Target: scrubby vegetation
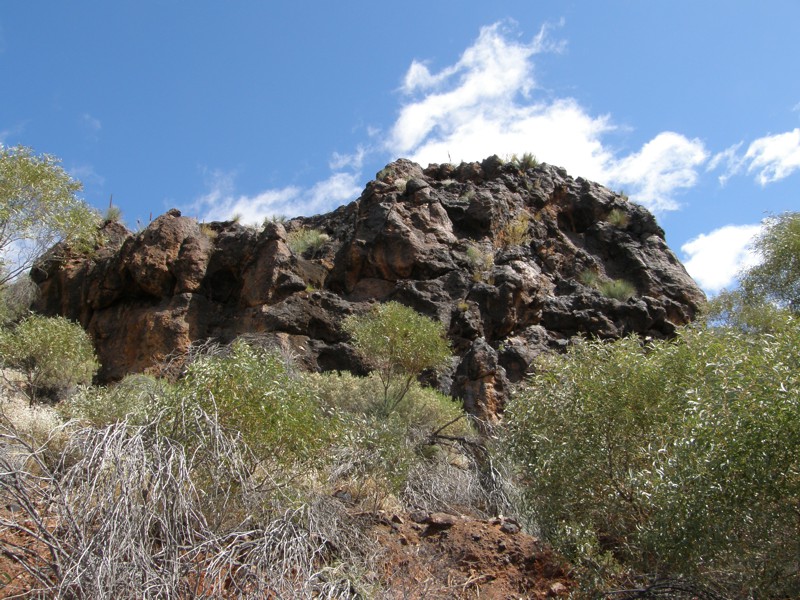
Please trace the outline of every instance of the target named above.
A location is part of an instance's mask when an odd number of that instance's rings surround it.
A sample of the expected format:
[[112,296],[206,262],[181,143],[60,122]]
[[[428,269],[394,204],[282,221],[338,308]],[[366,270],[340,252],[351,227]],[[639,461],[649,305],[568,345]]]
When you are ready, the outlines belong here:
[[[61,416],[42,430],[21,429],[16,414],[6,409],[0,433],[14,452],[0,455],[0,469],[15,476],[0,478],[0,494],[20,508],[23,519],[0,513],[0,523],[12,537],[0,541],[29,575],[28,595],[71,598],[140,597],[381,597],[384,583],[378,568],[380,550],[367,536],[368,519],[360,524],[357,513],[372,514],[379,510],[442,510],[457,505],[481,515],[491,515],[509,504],[497,471],[477,451],[477,435],[457,402],[416,383],[411,370],[438,366],[450,353],[434,323],[399,305],[389,304],[351,322],[360,349],[369,349],[372,336],[385,334],[397,341],[391,354],[379,358],[376,373],[364,379],[345,374],[312,374],[300,372],[276,350],[259,346],[258,339],[194,350],[181,378],[172,383],[136,374],[111,387],[85,387],[60,405]],[[41,551],[24,552],[12,541],[23,536]],[[415,343],[429,347],[412,354]]]
[[[369,530],[377,515],[446,510],[479,516],[512,515],[570,559],[578,584],[570,591],[575,598],[595,598],[663,578],[707,585],[729,598],[779,599],[800,597],[800,331],[799,216],[793,213],[772,218],[755,244],[763,263],[742,275],[740,289],[719,295],[704,320],[681,330],[674,340],[573,341],[566,355],[542,355],[505,410],[503,426],[476,429],[457,401],[419,384],[419,374],[448,366],[451,355],[442,325],[392,301],[346,319],[340,326],[373,373],[363,378],[344,373],[309,373],[299,370],[286,355],[254,338],[193,348],[173,381],[135,374],[107,387],[89,385],[98,365],[87,336],[76,323],[29,314],[32,287],[23,281],[0,283],[0,357],[7,386],[0,405],[0,548],[24,576],[2,592],[30,598],[381,598],[390,594],[391,570]],[[587,269],[578,280],[609,297],[625,300],[637,291],[631,285]],[[529,243],[529,214],[519,213],[497,234],[498,249]],[[287,239],[294,253],[314,256],[328,240],[320,230],[299,229]],[[474,245],[465,250],[469,267],[482,278],[492,269],[493,254]],[[20,150],[2,160],[30,160],[33,169],[54,164]],[[13,402],[12,388],[23,390],[29,402]],[[627,224],[611,211],[607,221],[622,228]],[[519,168],[535,166],[535,158],[523,156]],[[66,180],[69,198],[76,188]]]
[[[723,295],[712,307],[709,323],[688,327],[673,341],[644,341],[632,337],[612,343],[595,341],[576,344],[567,355],[544,358],[535,377],[517,394],[507,413],[507,447],[520,464],[534,526],[578,566],[587,596],[646,574],[687,578],[713,585],[733,598],[787,598],[800,596],[800,547],[797,535],[800,488],[800,331],[790,289],[782,278],[767,279],[757,293],[749,293],[749,281],[765,272],[786,272],[786,263],[763,251],[764,263],[742,276],[742,290]],[[758,247],[788,247],[800,237],[790,227],[773,227],[758,241]],[[785,216],[774,223],[796,218]]]
[[288,233],[287,238],[287,245],[296,255],[302,255],[308,252],[314,257],[330,239],[327,234],[317,229],[309,228],[300,228]]

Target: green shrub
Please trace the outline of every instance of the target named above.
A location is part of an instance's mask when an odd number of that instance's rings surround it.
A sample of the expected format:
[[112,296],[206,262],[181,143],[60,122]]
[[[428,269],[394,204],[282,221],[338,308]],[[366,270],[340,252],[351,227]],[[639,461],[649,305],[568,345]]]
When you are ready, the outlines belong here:
[[645,346],[635,337],[612,343],[580,343],[565,357],[551,357],[543,370],[507,407],[508,447],[522,465],[532,512],[543,534],[573,560],[586,566],[590,554],[596,569],[600,558],[608,570],[618,563],[642,573],[690,576],[724,588],[732,597],[783,598],[800,596],[800,583],[797,503],[800,493],[800,329],[790,318],[781,329],[767,335],[708,329],[686,330],[676,342],[656,341]]
[[317,229],[309,228],[302,228],[293,231],[287,234],[287,244],[291,251],[298,255],[302,255],[311,249],[311,256],[316,255],[319,251],[330,239],[328,235]]
[[243,341],[236,341],[223,352],[199,357],[188,366],[186,375],[178,384],[176,395],[189,404],[195,404],[207,412],[217,415],[222,426],[239,432],[247,445],[261,460],[271,460],[286,465],[324,461],[324,449],[330,442],[335,428],[309,390],[287,368],[285,361],[276,352],[255,347]]
[[0,325],[15,323],[28,314],[33,303],[37,298],[39,291],[37,286],[29,276],[23,275],[10,283],[0,287]]
[[14,329],[0,329],[0,358],[6,367],[20,370],[24,373],[27,391],[31,402],[44,395],[54,396],[80,384],[89,383],[99,367],[92,344],[87,334],[79,325],[61,317],[47,317],[33,315],[21,321]]
[[397,409],[416,377],[427,369],[437,369],[443,367],[452,356],[443,325],[418,313],[412,309],[395,302],[376,305],[368,314],[350,316],[343,322],[343,328],[351,335],[353,344],[364,360],[375,368],[383,388],[383,412],[387,415]]
[[307,374],[307,384],[327,412],[338,414],[337,435],[332,454],[335,458],[334,483],[339,487],[346,487],[348,492],[371,509],[382,508],[387,500],[407,488],[409,473],[430,470],[439,462],[448,458],[437,451],[437,440],[433,437],[434,431],[445,436],[470,438],[475,434],[459,402],[414,382],[410,386],[403,402],[390,414],[385,413],[383,384],[376,372],[364,378],[345,373]]
[[144,374],[130,374],[118,383],[107,386],[93,386],[82,389],[67,401],[61,409],[66,416],[79,419],[96,427],[103,427],[107,425],[124,421],[132,425],[142,425],[153,421],[159,413],[170,405],[170,399],[174,393],[169,383]]

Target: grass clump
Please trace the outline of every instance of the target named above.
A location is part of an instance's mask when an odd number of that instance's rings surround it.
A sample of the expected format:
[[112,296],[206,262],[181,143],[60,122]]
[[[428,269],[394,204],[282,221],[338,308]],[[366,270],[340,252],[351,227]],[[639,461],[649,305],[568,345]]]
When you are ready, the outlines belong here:
[[611,210],[608,214],[606,218],[607,222],[614,226],[622,229],[626,228],[629,224],[629,216],[627,212],[618,208],[616,208]]
[[539,164],[534,154],[529,152],[525,152],[520,158],[515,154],[512,155],[510,162],[519,168],[526,170],[530,168],[535,168]]
[[524,245],[530,243],[531,237],[529,232],[530,216],[527,212],[522,211],[506,223],[497,234],[495,240],[495,246],[501,248]]
[[583,285],[593,288],[600,292],[603,296],[623,302],[636,295],[637,291],[635,286],[627,280],[621,279],[611,279],[603,277],[596,269],[586,269],[579,274],[578,279]]
[[316,255],[326,243],[330,240],[330,236],[318,229],[310,228],[301,228],[287,233],[287,244],[291,251],[298,255],[303,255],[309,252],[312,257]]
[[494,256],[493,252],[489,252],[474,244],[470,244],[466,250],[466,256],[467,262],[472,272],[472,279],[476,282],[486,281],[490,274],[491,270],[494,265]]
[[628,281],[623,279],[612,279],[603,281],[598,286],[598,290],[605,296],[620,301],[625,301],[636,295],[636,287]]

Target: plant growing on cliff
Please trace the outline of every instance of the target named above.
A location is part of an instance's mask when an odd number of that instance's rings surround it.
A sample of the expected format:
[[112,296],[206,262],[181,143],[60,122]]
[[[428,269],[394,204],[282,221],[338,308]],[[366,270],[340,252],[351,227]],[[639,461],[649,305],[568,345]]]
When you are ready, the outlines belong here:
[[375,306],[368,314],[350,316],[344,322],[343,327],[351,336],[353,344],[365,361],[375,368],[383,388],[383,413],[387,416],[397,409],[417,376],[427,369],[438,369],[445,365],[452,354],[442,324],[432,320],[397,302],[389,302]]
[[318,229],[310,228],[301,228],[287,233],[287,244],[291,251],[298,255],[302,255],[311,249],[311,255],[315,256],[324,245],[330,240],[330,236]]
[[495,244],[498,248],[503,248],[511,246],[518,246],[530,243],[531,237],[529,232],[530,216],[527,212],[521,211],[512,219],[505,223],[505,224],[496,235]]
[[63,169],[56,158],[47,154],[37,156],[29,147],[0,147],[0,285],[3,285],[28,269],[47,250],[61,240],[77,246],[88,248],[94,240],[99,222],[99,215],[76,196],[82,185],[70,177]]
[[616,208],[611,210],[608,214],[606,218],[607,222],[616,227],[623,229],[627,227],[629,223],[629,218],[628,213],[618,208]]
[[0,359],[5,367],[18,369],[24,374],[26,391],[32,403],[43,395],[55,395],[76,385],[90,383],[99,366],[90,339],[81,326],[62,317],[46,317],[32,314],[12,329],[0,329]]
[[472,271],[472,278],[474,282],[486,281],[494,264],[494,256],[492,252],[488,252],[479,246],[470,244],[466,250],[466,259]]

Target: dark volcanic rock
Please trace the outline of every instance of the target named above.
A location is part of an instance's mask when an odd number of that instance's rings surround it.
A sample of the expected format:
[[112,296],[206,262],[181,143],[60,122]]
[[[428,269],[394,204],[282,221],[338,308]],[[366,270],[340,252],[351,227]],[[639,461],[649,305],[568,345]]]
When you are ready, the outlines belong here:
[[[566,347],[573,336],[613,338],[633,333],[662,339],[693,319],[705,297],[664,242],[664,234],[650,213],[598,184],[569,177],[564,170],[543,164],[526,170],[492,156],[481,163],[422,167],[404,159],[390,164],[366,188],[358,200],[327,214],[252,229],[233,222],[201,224],[173,209],[135,235],[114,222],[104,225],[104,243],[90,255],[71,255],[62,248],[45,257],[31,272],[42,293],[37,310],[78,320],[93,337],[102,365],[101,379],[115,380],[132,371],[158,370],[165,359],[185,352],[193,342],[212,338],[225,343],[241,335],[257,334],[298,357],[309,369],[366,371],[340,326],[345,315],[367,311],[371,302],[395,300],[444,323],[457,356],[452,370],[438,379],[441,388],[461,398],[471,413],[490,420],[501,413],[510,384],[523,379],[537,353]],[[287,246],[287,236],[301,228],[318,228],[330,238],[321,248],[298,257]],[[585,275],[592,272],[597,282],[623,278],[635,288],[634,296],[624,301],[604,296]]]

